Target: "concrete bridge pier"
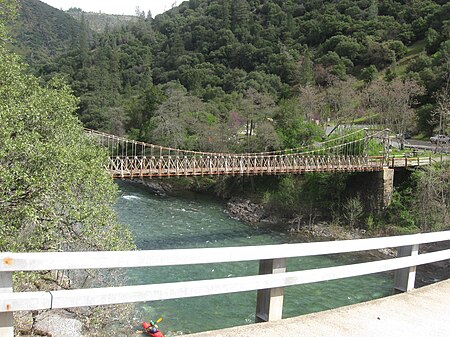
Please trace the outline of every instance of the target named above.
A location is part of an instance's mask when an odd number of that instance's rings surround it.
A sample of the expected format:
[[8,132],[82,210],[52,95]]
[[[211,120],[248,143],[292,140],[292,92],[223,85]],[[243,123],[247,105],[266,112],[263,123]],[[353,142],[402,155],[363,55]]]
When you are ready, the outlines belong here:
[[392,201],[392,197],[394,186],[394,169],[388,168],[384,168],[379,174],[378,181],[378,195],[379,201],[378,203],[379,211],[382,212],[390,205]]
[[392,196],[394,188],[394,169],[388,168],[386,167],[379,171],[368,172],[352,174],[347,181],[347,195],[355,195],[359,196],[366,207],[366,209],[375,214],[383,214],[392,201]]

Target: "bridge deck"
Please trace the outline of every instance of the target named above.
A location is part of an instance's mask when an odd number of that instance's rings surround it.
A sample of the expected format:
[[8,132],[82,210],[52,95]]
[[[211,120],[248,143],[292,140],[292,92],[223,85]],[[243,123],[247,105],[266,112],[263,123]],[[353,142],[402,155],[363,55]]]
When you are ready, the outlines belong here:
[[273,322],[255,324],[232,328],[189,335],[191,337],[282,337],[289,336],[294,337],[298,336],[305,337],[349,337],[378,337],[382,336],[435,337],[449,336],[450,328],[450,279],[435,284],[414,290],[410,292],[354,305],[331,310]]

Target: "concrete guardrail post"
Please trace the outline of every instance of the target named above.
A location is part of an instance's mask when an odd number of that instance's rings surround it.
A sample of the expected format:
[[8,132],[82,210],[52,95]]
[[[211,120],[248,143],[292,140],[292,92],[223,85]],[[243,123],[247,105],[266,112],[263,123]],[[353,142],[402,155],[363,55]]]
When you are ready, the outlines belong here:
[[[412,266],[408,268],[404,268],[396,270],[394,278],[394,290],[397,292],[406,292],[414,289],[415,283],[416,270],[416,266]],[[397,257],[415,256],[418,255],[419,244],[414,245],[399,247],[397,251]]]
[[[256,317],[255,322],[262,322],[273,321],[282,319],[283,304],[284,296],[284,287],[279,288],[263,289],[257,290]],[[276,259],[260,260],[259,273],[260,275],[265,274],[273,274],[286,272],[286,259],[284,258]]]
[[[0,337],[14,337],[14,327],[13,312],[5,312],[0,314]],[[2,293],[13,293],[12,282],[12,272],[0,272],[0,297]]]

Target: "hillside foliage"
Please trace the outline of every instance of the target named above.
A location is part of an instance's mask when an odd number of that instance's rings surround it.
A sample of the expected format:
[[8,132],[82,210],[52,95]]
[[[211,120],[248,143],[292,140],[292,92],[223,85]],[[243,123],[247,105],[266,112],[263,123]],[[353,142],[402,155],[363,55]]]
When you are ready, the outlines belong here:
[[[81,102],[78,113],[86,126],[132,137],[136,139],[195,150],[253,151],[303,145],[324,134],[325,123],[347,123],[371,116],[370,122],[384,122],[396,132],[414,131],[429,135],[437,128],[436,99],[440,93],[448,96],[450,60],[450,4],[445,1],[418,0],[411,2],[396,0],[323,1],[231,0],[216,1],[190,0],[155,18],[140,12],[134,21],[92,37],[86,27],[80,31],[75,45],[65,53],[37,69],[42,76],[64,73]],[[414,88],[404,106],[393,106],[407,116],[402,122],[385,120],[382,99],[368,100],[379,89],[395,85],[395,81],[405,83],[405,87]],[[174,105],[182,108],[174,112]]]
[[50,62],[56,57],[67,52],[78,44],[81,27],[79,22],[59,10],[37,0],[17,0],[18,6],[18,15],[17,20],[8,22],[11,33],[14,38],[12,42],[13,51],[25,57],[26,62],[34,67],[38,67],[42,64]]

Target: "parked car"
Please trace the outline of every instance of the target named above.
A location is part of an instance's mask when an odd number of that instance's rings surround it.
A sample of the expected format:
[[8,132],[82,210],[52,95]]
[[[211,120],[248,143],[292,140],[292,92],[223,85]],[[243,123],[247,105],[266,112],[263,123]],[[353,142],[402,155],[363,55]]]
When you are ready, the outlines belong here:
[[438,144],[442,144],[449,143],[450,141],[450,137],[443,135],[437,135],[430,137],[430,139],[431,143]]
[[399,139],[410,139],[411,137],[411,133],[408,131],[407,131],[403,133],[396,134],[396,138]]

